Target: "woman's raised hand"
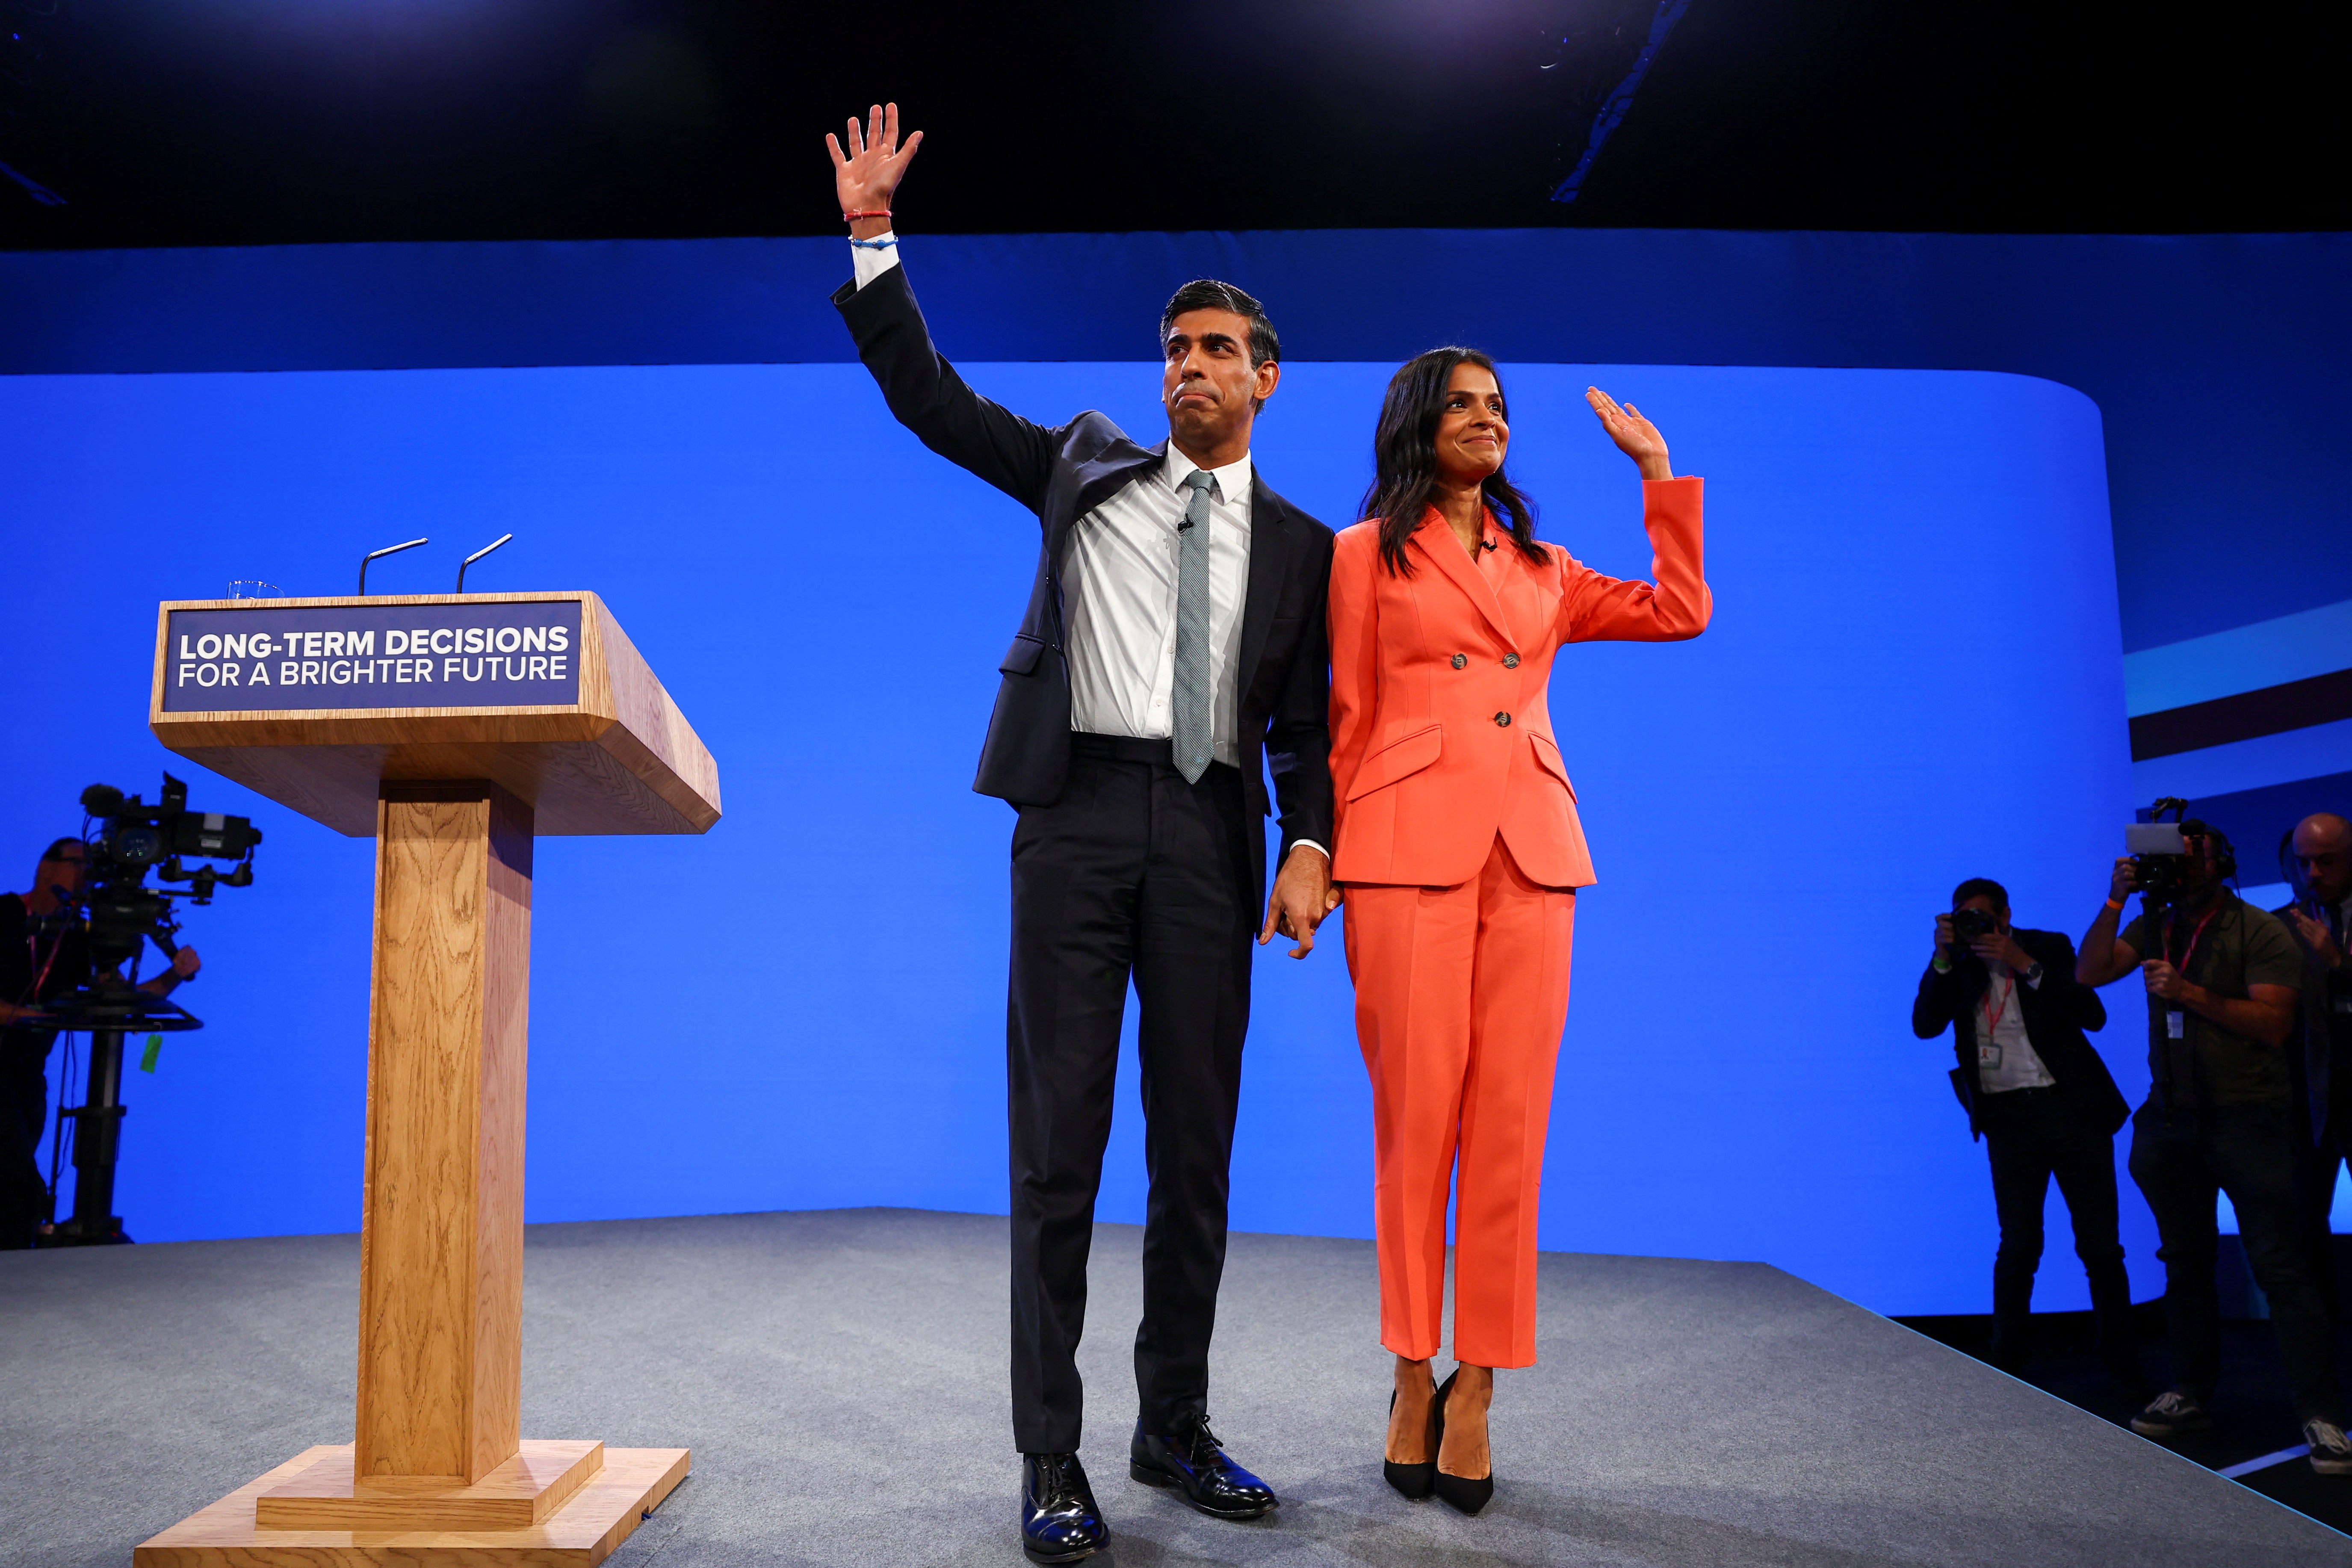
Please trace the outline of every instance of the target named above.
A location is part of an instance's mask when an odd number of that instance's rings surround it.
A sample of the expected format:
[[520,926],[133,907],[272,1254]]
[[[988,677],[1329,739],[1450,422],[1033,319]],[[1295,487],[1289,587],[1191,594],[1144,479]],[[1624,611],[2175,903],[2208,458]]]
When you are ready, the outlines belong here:
[[[825,140],[836,170],[836,190],[843,211],[887,212],[896,190],[922,140],[922,132],[914,132],[900,145],[898,106],[893,104],[871,106],[864,130],[854,116],[847,120],[845,136],[849,150],[845,153],[843,141],[829,133]],[[877,235],[890,226],[887,220],[854,220],[854,228],[870,227]]]
[[1633,405],[1621,405],[1596,386],[1588,388],[1586,399],[1614,444],[1636,462],[1644,479],[1672,479],[1666,442],[1657,428]]

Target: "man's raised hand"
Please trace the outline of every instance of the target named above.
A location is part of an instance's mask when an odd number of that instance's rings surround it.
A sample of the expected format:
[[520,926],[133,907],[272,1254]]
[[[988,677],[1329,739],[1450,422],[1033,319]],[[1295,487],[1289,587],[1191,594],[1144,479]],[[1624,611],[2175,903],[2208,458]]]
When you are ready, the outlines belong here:
[[[914,132],[900,145],[898,105],[872,105],[863,130],[855,116],[846,121],[847,153],[843,140],[828,133],[825,140],[836,170],[836,191],[843,212],[888,212],[897,188],[922,141],[922,132]],[[853,237],[869,238],[887,231],[892,226],[887,217],[851,219]]]

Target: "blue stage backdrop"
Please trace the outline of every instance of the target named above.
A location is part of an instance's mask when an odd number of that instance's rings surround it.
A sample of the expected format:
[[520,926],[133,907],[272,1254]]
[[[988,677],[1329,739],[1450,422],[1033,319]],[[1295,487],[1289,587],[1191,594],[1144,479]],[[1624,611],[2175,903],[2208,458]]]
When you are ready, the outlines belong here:
[[[166,1040],[155,1076],[131,1073],[120,1208],[142,1240],[352,1229],[358,1218],[372,842],[344,838],[163,752],[142,730],[155,603],[260,577],[294,595],[346,592],[364,549],[424,533],[434,544],[375,566],[379,592],[444,591],[461,555],[509,529],[518,539],[473,572],[478,590],[592,587],[604,595],[720,761],[728,816],[708,837],[541,841],[536,898],[528,1213],[542,1220],[877,1204],[1003,1212],[1006,806],[968,790],[1000,657],[1033,567],[1034,521],[901,432],[857,366],[814,364],[16,377],[0,381],[0,411],[21,454],[5,504],[19,631],[0,679],[14,742],[0,785],[1,885],[20,886],[40,842],[77,826],[76,794],[95,778],[151,794],[170,765],[203,809],[248,813],[267,830],[256,884],[189,918],[208,973],[182,995],[212,1026]],[[1647,574],[1635,480],[1579,401],[1594,380],[1657,417],[1683,470],[1707,476],[1715,627],[1693,644],[1578,647],[1559,661],[1553,707],[1600,869],[1585,902],[1545,1191],[1544,1247],[1768,1260],[1889,1313],[1985,1310],[1994,1227],[1986,1173],[1945,1080],[1949,1045],[1911,1037],[1907,1011],[1936,912],[1962,876],[2007,879],[2023,922],[2072,930],[2088,914],[2131,804],[2116,604],[2098,411],[2055,383],[1982,372],[1510,365],[1518,476],[1542,506],[1542,532],[1607,572]],[[1306,963],[1262,952],[1234,1188],[1237,1227],[1361,1237],[1370,1229],[1370,1115],[1336,926]],[[1295,363],[1265,414],[1256,453],[1267,481],[1328,521],[1352,515],[1386,364]],[[1160,432],[1150,363],[969,365],[982,389],[1037,417],[1099,405],[1148,441]],[[1110,1151],[1101,1215],[1141,1217],[1141,1148],[1130,1076]],[[2103,1047],[2127,1094],[2145,1085],[2140,1002],[2119,987]],[[2056,1204],[2042,1306],[2084,1304]],[[2126,1239],[2142,1291],[2153,1290],[2151,1227],[2132,1200]]]

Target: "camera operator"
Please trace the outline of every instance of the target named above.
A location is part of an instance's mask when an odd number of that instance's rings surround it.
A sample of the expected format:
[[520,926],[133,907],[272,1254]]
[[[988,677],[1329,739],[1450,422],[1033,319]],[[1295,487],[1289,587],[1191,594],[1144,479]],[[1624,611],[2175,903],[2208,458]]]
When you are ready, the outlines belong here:
[[[40,921],[71,906],[80,894],[87,858],[83,840],[68,837],[51,843],[38,862],[31,892],[0,894],[0,1249],[29,1247],[47,1218],[47,1192],[36,1152],[46,1123],[48,1088],[45,1068],[56,1031],[31,1024],[39,1004],[76,990],[90,979],[92,968],[82,930],[77,922],[51,934],[39,930]],[[170,968],[140,988],[164,995],[201,967],[194,949],[182,946]]]
[[2273,1325],[2312,1466],[2325,1474],[2352,1474],[2352,1448],[2342,1431],[2330,1326],[2298,1219],[2297,1173],[2303,1163],[2287,1043],[2294,1035],[2303,957],[2279,921],[2245,904],[2223,881],[2236,865],[2226,837],[2192,821],[2182,825],[2176,907],[2147,909],[2118,936],[2118,915],[2142,879],[2132,857],[2115,861],[2108,898],[2083,940],[2076,974],[2086,985],[2105,985],[2138,969],[2147,987],[2152,1093],[2135,1116],[2129,1168],[2156,1217],[2167,1274],[2166,1310],[2173,1382],[2131,1422],[2135,1431],[2158,1439],[2208,1427],[2221,1352],[2217,1284],[2217,1191],[2231,1196],[2251,1271],[2269,1300]]
[[2000,1236],[1993,1269],[1992,1364],[2017,1373],[2031,1357],[2031,1299],[2043,1245],[2043,1210],[2048,1185],[2054,1175],[2071,1215],[2076,1251],[2088,1275],[2099,1355],[2123,1389],[2138,1398],[2146,1388],[2134,1354],[2128,1281],[2119,1238],[2113,1137],[2129,1110],[2084,1031],[2104,1028],[2107,1014],[2096,993],[2075,980],[2074,944],[2063,933],[2011,928],[2007,890],[1981,877],[1961,882],[1953,894],[1951,913],[1937,916],[1934,954],[1914,1000],[1913,1028],[1925,1040],[1951,1026],[1958,1065],[1950,1075],[1976,1135],[1986,1141]]
[[2306,1173],[2305,1223],[2313,1248],[2313,1267],[2332,1318],[2341,1317],[2329,1221],[2338,1163],[2352,1155],[2352,963],[2347,960],[2347,943],[2352,943],[2352,823],[2334,813],[2320,813],[2298,822],[2289,839],[2299,899],[2273,912],[2293,933],[2303,953],[2301,993],[2305,1082],[2313,1150]]

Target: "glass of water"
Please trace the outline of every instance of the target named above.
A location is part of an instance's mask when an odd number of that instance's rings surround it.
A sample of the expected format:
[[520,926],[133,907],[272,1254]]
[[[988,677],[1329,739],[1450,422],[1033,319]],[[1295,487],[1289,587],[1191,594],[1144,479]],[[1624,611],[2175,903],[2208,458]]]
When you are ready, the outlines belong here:
[[228,583],[228,597],[233,600],[269,598],[280,597],[282,592],[278,586],[259,580],[239,579]]

